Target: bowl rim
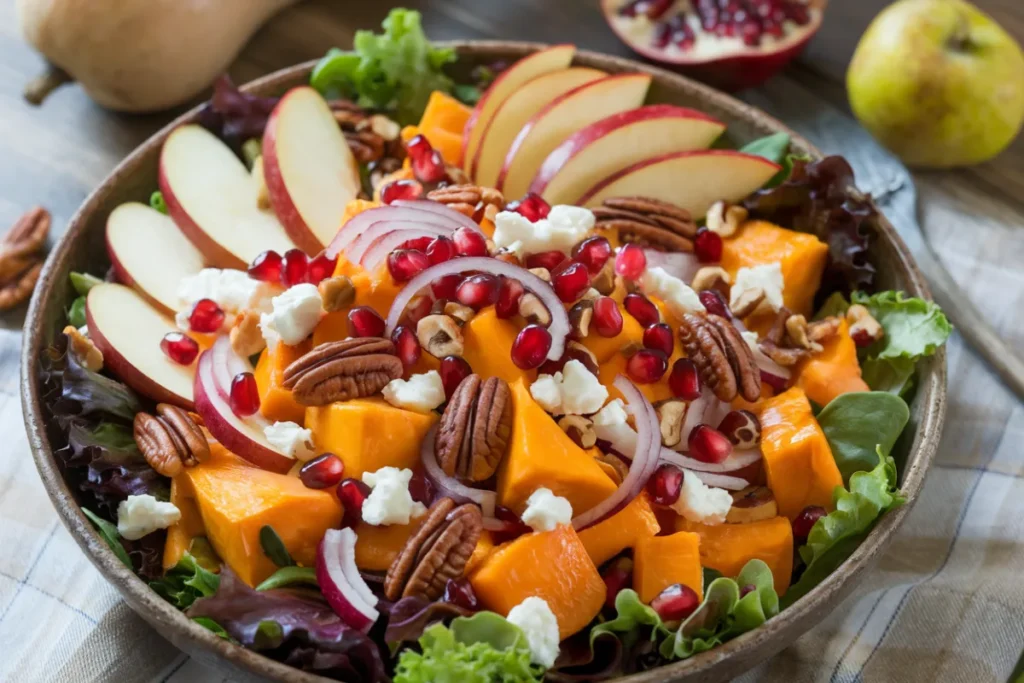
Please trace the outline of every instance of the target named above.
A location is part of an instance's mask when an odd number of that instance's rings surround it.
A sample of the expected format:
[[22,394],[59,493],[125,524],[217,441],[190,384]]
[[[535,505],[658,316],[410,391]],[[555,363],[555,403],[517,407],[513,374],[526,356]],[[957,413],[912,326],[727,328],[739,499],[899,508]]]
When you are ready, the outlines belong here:
[[[66,286],[64,279],[53,276],[67,267],[70,243],[80,240],[106,192],[120,183],[119,174],[158,147],[175,127],[194,121],[205,102],[175,118],[128,154],[86,198],[69,222],[67,230],[49,254],[27,312],[20,365],[23,415],[32,455],[45,488],[64,525],[93,564],[138,614],[181,649],[187,646],[190,655],[215,664],[214,658],[222,658],[242,672],[272,679],[314,683],[332,680],[299,670],[222,639],[196,623],[160,597],[120,561],[90,525],[61,474],[46,431],[37,360],[44,344],[45,303],[56,287]],[[672,680],[714,680],[743,671],[753,663],[729,670],[729,661],[737,662],[744,653],[766,658],[786,646],[824,616],[837,594],[850,589],[890,542],[922,490],[924,480],[940,439],[945,415],[946,381],[945,349],[940,349],[927,366],[915,400],[921,401],[921,414],[912,448],[901,476],[906,504],[884,515],[850,557],[809,593],[762,626],[692,658],[614,680],[637,683]],[[648,73],[739,119],[791,135],[795,144],[820,157],[822,153],[807,140],[761,110],[683,76],[636,60],[579,49],[574,59]],[[931,300],[930,290],[902,239],[883,215],[880,238],[889,242],[914,294]],[[543,42],[458,40],[436,42],[463,52],[515,54],[521,56],[549,46]],[[247,91],[264,91],[292,84],[318,62],[311,60],[270,73],[241,87]]]

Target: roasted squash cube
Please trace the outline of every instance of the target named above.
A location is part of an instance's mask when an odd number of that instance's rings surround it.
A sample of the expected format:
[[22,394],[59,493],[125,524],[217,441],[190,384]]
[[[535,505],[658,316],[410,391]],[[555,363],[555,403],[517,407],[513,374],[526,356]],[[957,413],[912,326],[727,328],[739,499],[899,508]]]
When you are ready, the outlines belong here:
[[849,326],[844,318],[836,335],[822,343],[823,350],[802,361],[796,369],[795,384],[805,392],[810,400],[824,407],[835,398],[845,393],[870,391],[869,387],[862,377],[857,355],[856,345],[849,334]]
[[462,329],[464,348],[463,358],[468,362],[473,371],[483,379],[498,377],[512,383],[523,377],[524,372],[514,364],[511,358],[512,346],[519,332],[519,328],[513,321],[498,318],[493,307],[488,307],[472,318]]
[[716,570],[728,577],[736,577],[749,560],[756,559],[764,561],[772,571],[775,591],[782,596],[789,587],[793,565],[793,537],[791,522],[783,516],[742,524],[708,525],[690,522],[679,516],[676,527],[679,531],[688,531],[698,534],[700,538],[699,550],[702,565]]
[[699,552],[699,535],[683,531],[664,536],[653,536],[641,538],[634,549],[633,587],[642,602],[649,603],[666,588],[677,583],[691,587],[702,599],[703,593],[703,574]]
[[270,420],[275,421],[302,423],[305,407],[295,401],[292,391],[283,387],[284,369],[311,349],[308,340],[298,345],[292,346],[281,343],[277,344],[273,349],[265,348],[261,354],[254,371],[255,378],[260,397],[260,412]]
[[645,490],[630,502],[627,506],[611,517],[582,531],[578,534],[594,564],[600,566],[627,548],[632,548],[643,538],[659,534],[660,526]]

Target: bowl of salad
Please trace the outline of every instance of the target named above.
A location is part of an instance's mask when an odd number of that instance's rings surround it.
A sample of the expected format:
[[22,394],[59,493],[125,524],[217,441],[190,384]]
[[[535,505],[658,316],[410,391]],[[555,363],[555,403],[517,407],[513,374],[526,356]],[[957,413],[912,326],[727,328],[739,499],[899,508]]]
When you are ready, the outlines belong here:
[[921,488],[944,418],[946,321],[902,242],[840,157],[826,157],[776,120],[717,91],[648,65],[559,45],[494,42],[428,43],[415,12],[394,10],[380,34],[360,32],[353,52],[337,51],[239,88],[222,78],[209,102],[181,117],[132,153],[86,201],[48,261],[29,310],[22,368],[26,424],[37,466],[55,506],[84,551],[134,610],[183,650],[238,677],[256,680],[430,681],[727,680],[786,646],[833,610],[891,539]]

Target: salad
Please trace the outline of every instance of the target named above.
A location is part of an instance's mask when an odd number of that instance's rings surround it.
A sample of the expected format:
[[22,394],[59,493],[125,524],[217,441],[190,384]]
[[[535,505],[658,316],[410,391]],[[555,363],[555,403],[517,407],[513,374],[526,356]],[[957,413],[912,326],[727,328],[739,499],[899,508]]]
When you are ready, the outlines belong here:
[[304,85],[275,98],[251,97],[222,79],[200,122],[172,131],[161,151],[159,185],[148,203],[125,203],[110,214],[106,234],[111,271],[73,274],[65,342],[43,358],[51,416],[66,438],[58,454],[90,520],[120,559],[184,614],[221,637],[303,670],[352,682],[601,680],[691,657],[761,625],[813,588],[849,556],[882,515],[902,502],[893,452],[907,422],[917,363],[944,344],[951,327],[934,303],[875,289],[869,251],[880,217],[839,156],[813,161],[792,155],[784,133],[732,150],[725,124],[697,110],[646,102],[650,76],[572,66],[574,47],[562,45],[474,72],[472,83],[456,83],[444,70],[456,55],[429,45],[415,12],[394,10],[380,35],[358,33],[354,53],[329,52]]

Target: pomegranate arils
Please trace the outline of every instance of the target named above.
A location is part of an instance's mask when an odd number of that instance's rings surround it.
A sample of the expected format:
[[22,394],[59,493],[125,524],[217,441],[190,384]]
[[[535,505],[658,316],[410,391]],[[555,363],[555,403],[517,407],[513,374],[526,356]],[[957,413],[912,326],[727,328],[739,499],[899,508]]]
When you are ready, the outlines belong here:
[[410,249],[426,253],[427,246],[432,242],[434,238],[423,236],[425,237],[414,238],[404,242],[396,247],[399,249]]
[[367,306],[359,306],[350,310],[348,314],[349,328],[350,337],[379,337],[383,335],[385,330],[385,321],[375,310]]
[[349,478],[341,481],[338,485],[336,493],[344,508],[342,527],[353,527],[362,521],[362,507],[371,490],[368,485],[357,479]]
[[664,589],[661,593],[652,600],[651,606],[665,622],[675,622],[680,621],[690,616],[699,607],[700,601],[699,597],[693,589],[683,584],[673,584]]
[[642,336],[643,344],[646,348],[660,351],[667,356],[671,356],[674,348],[674,336],[671,327],[665,323],[658,323],[645,329]]
[[427,256],[422,252],[409,249],[396,249],[387,256],[387,268],[395,282],[407,282],[431,265]]
[[424,193],[423,187],[418,181],[410,179],[403,179],[390,182],[384,185],[380,192],[381,203],[389,205],[396,201],[403,200],[413,200],[421,198]]
[[458,285],[455,294],[455,298],[458,302],[475,310],[479,310],[497,302],[499,293],[498,280],[496,276],[485,273],[469,276]]
[[528,269],[539,268],[544,268],[550,272],[553,271],[567,259],[564,253],[559,250],[549,251],[526,255],[525,264]]
[[335,269],[337,264],[337,256],[333,259],[328,258],[325,253],[322,253],[309,262],[307,274],[307,281],[313,284],[318,284],[323,280],[333,275]]
[[604,296],[595,300],[593,306],[593,317],[590,325],[601,337],[615,337],[621,333],[623,326],[623,318],[616,301],[610,297]]
[[668,380],[670,388],[674,396],[687,401],[693,401],[700,397],[702,387],[698,369],[691,359],[685,358],[675,360]]
[[282,263],[282,256],[273,250],[269,250],[261,253],[253,260],[247,271],[250,277],[260,281],[277,283],[281,281]]
[[568,303],[577,301],[590,287],[590,274],[586,266],[581,263],[571,263],[570,265],[552,276],[552,286],[561,301]]
[[723,242],[721,236],[717,233],[702,226],[697,232],[694,238],[694,253],[700,263],[716,263],[721,260],[723,248]]
[[472,370],[467,361],[460,357],[452,355],[444,358],[440,361],[439,372],[445,392],[446,399],[450,398],[461,382],[467,377],[472,374]]
[[651,20],[656,20],[663,16],[673,4],[674,0],[636,0],[624,6],[619,12],[624,16],[632,17],[644,15]]
[[642,275],[646,268],[647,262],[646,256],[642,247],[636,244],[625,244],[619,251],[616,256],[614,269],[617,274],[628,280],[634,281],[639,279]]
[[212,299],[204,298],[195,303],[189,315],[189,326],[191,330],[201,333],[214,333],[218,331],[224,323],[225,317],[224,311]]
[[230,405],[233,412],[240,417],[247,417],[256,413],[260,407],[260,399],[258,387],[253,372],[243,372],[237,374],[232,380],[229,393]]
[[522,199],[510,202],[506,205],[505,210],[516,212],[525,217],[532,222],[536,222],[547,217],[551,209],[550,205],[542,198],[538,195],[532,192],[528,192]]
[[717,464],[727,459],[733,450],[733,445],[727,437],[717,430],[705,424],[697,424],[690,433],[688,437],[688,446],[690,456],[703,462]]
[[430,241],[426,246],[424,250],[429,261],[430,265],[436,265],[440,263],[448,261],[456,256],[456,248],[454,242],[446,236],[438,236]]
[[805,544],[814,526],[819,519],[827,515],[827,511],[822,506],[809,506],[805,508],[793,519],[792,524],[794,539],[797,545],[801,545]]
[[698,293],[698,296],[708,313],[720,316],[727,319],[731,319],[732,315],[724,298],[720,292],[713,290],[704,290]]
[[416,502],[423,504],[428,507],[432,504],[436,493],[436,488],[432,481],[421,471],[416,471],[411,478],[408,487],[411,498]]
[[342,480],[344,473],[344,464],[340,458],[331,453],[326,453],[306,463],[299,469],[299,478],[307,488],[316,489],[322,489],[337,485]]
[[524,523],[518,515],[510,509],[504,506],[495,505],[495,518],[504,523],[504,528],[499,531],[493,531],[492,535],[495,545],[500,544],[514,539],[525,534],[531,533],[533,529]]
[[665,373],[667,368],[667,359],[665,354],[658,350],[642,349],[633,354],[626,362],[626,373],[634,382],[642,384],[650,384],[659,381]]
[[165,354],[174,362],[186,366],[191,364],[195,359],[199,351],[199,345],[195,340],[180,332],[170,332],[164,336],[160,343],[160,347]]
[[461,256],[471,257],[488,256],[488,250],[486,240],[482,233],[477,231],[463,226],[455,230],[452,236],[457,253]]
[[291,249],[284,254],[281,278],[281,283],[286,287],[290,287],[307,281],[309,269],[309,260],[307,255],[299,249]]
[[670,506],[676,502],[680,496],[683,480],[683,471],[671,464],[661,464],[647,482],[646,489],[653,502],[658,505]]
[[478,599],[472,586],[467,578],[463,577],[456,579],[449,579],[446,584],[442,598],[442,601],[452,604],[467,610],[476,611],[480,609]]
[[855,344],[859,348],[865,348],[872,345],[876,340],[867,329],[857,329],[850,334],[851,337]]
[[633,568],[633,560],[627,557],[620,557],[611,562],[602,574],[602,578],[606,586],[606,595],[605,606],[609,609],[614,609],[615,605],[615,600],[619,592],[627,588],[631,587],[631,583]]
[[458,274],[449,274],[441,277],[431,283],[431,291],[435,299],[440,300],[450,300],[455,298],[455,294],[459,284],[462,282],[462,276]]
[[511,358],[514,364],[521,369],[526,370],[537,368],[543,363],[550,349],[552,342],[552,337],[549,331],[541,326],[532,324],[523,328],[516,337],[511,350]]
[[718,426],[718,430],[728,438],[733,445],[740,448],[751,448],[759,444],[761,439],[761,426],[758,416],[747,410],[735,410],[727,413]]
[[627,312],[644,328],[649,327],[660,322],[660,314],[657,306],[643,295],[635,293],[630,293],[624,298],[623,305]]
[[500,319],[508,319],[518,314],[520,300],[525,292],[525,288],[518,280],[507,278],[502,278],[500,286],[498,299],[495,305],[495,310],[496,316]]
[[612,254],[612,246],[604,236],[593,236],[582,241],[573,248],[572,255],[575,260],[585,265],[592,275],[598,275]]
[[397,326],[392,334],[392,341],[395,345],[396,350],[396,354],[402,362],[404,367],[407,369],[414,365],[421,357],[421,347],[415,334],[411,328],[404,326]]
[[426,183],[439,183],[447,178],[447,173],[444,162],[439,152],[433,149],[428,139],[422,135],[417,135],[406,143],[407,153],[411,160],[413,173],[419,181]]

